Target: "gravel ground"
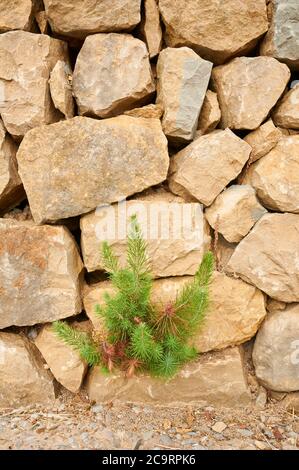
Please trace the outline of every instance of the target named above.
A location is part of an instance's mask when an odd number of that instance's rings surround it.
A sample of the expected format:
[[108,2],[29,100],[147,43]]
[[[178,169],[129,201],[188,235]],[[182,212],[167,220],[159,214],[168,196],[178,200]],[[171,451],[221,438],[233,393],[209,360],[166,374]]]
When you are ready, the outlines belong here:
[[107,450],[118,449],[186,449],[190,450],[221,449],[234,449],[265,450],[272,449],[299,450],[299,417],[272,405],[268,405],[263,409],[253,408],[228,410],[209,407],[198,408],[194,407],[176,408],[130,405],[111,403],[104,406],[90,404],[78,396],[69,401],[58,400],[51,408],[40,407],[0,410],[0,449],[103,449]]

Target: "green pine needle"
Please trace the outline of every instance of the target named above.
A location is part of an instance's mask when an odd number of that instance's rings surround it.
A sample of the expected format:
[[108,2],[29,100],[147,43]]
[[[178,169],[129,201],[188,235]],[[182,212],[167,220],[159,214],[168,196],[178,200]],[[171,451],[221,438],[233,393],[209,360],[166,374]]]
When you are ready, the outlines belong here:
[[72,347],[79,352],[81,357],[87,364],[91,366],[99,364],[100,360],[100,356],[96,346],[92,339],[85,333],[77,330],[71,327],[67,323],[60,321],[55,321],[52,325],[54,331],[60,339],[61,339],[68,345]]

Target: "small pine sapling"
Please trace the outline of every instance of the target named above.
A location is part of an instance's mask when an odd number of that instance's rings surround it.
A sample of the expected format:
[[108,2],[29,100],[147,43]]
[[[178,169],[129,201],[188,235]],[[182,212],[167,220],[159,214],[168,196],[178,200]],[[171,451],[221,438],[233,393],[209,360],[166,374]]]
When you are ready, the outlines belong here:
[[147,254],[147,247],[135,215],[131,219],[131,226],[127,241],[127,262],[125,267],[120,267],[118,260],[108,243],[104,242],[102,246],[102,256],[104,268],[108,272],[111,283],[114,288],[115,294],[111,295],[106,293],[104,297],[104,305],[97,305],[95,310],[104,322],[103,330],[98,334],[90,335],[76,331],[64,322],[58,321],[53,323],[54,330],[61,339],[78,351],[83,359],[90,365],[102,365],[103,369],[110,372],[115,368],[122,368],[129,378],[139,370],[147,372],[154,376],[169,378],[173,376],[183,364],[197,357],[197,350],[189,344],[192,337],[198,330],[204,319],[208,305],[209,295],[209,285],[214,266],[214,260],[211,252],[206,253],[199,268],[192,281],[187,283],[177,295],[176,299],[160,308],[151,299],[153,281],[150,271],[150,263]]

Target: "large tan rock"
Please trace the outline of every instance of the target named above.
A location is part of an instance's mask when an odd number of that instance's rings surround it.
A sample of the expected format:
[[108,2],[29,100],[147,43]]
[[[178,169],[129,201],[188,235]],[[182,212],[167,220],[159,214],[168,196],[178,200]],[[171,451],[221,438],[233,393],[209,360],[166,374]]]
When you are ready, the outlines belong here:
[[70,118],[74,117],[74,102],[72,94],[72,72],[69,64],[61,60],[57,62],[50,75],[49,83],[50,85],[50,90],[52,99],[55,106],[66,118]]
[[[227,276],[223,273],[214,272],[210,288],[210,305],[205,316],[205,321],[196,335],[191,341],[201,353],[216,350],[243,343],[253,337],[266,314],[264,296],[259,290],[239,279],[235,279]],[[190,276],[177,277],[154,280],[151,298],[153,303],[159,312],[166,305],[175,301],[178,294],[185,285],[194,279]],[[101,331],[103,327],[102,319],[94,312],[96,304],[105,305],[105,293],[113,295],[115,291],[108,280],[85,288],[83,298],[85,310],[96,330]]]
[[246,237],[241,241],[230,259],[228,267],[246,281],[253,284],[273,298],[285,302],[299,302],[299,254],[298,250],[299,244],[299,216],[294,214],[265,214]]
[[247,0],[243,2],[236,0],[227,0],[220,2],[216,0],[181,0],[177,2],[170,0],[159,0],[159,8],[166,27],[166,41],[169,46],[175,47],[185,45],[193,48],[203,57],[215,63],[222,63],[236,55],[245,54],[255,46],[258,40],[267,30],[268,28],[265,0]]
[[289,129],[299,129],[299,84],[298,84],[288,92],[278,104],[273,113],[272,116],[274,123],[278,126]]
[[0,290],[1,294],[0,313],[0,328],[5,328],[12,325],[24,326],[47,322],[71,316],[81,312],[81,302],[79,288],[79,276],[83,267],[76,244],[68,231],[61,226],[47,226],[39,227],[30,222],[19,222],[8,219],[0,219]]
[[48,81],[52,70],[58,60],[68,61],[67,54],[67,44],[51,37],[22,31],[12,31],[0,35],[0,113],[6,128],[10,134],[19,139],[32,128],[57,121],[60,115],[52,103]]
[[276,146],[282,135],[281,131],[276,127],[274,126],[273,121],[270,119],[255,130],[246,135],[244,139],[252,148],[250,156],[250,162],[254,162],[269,153],[272,148]]
[[268,57],[241,57],[233,60],[225,65],[214,68],[212,75],[214,87],[217,93],[222,115],[221,126],[224,128],[228,127],[232,129],[247,129],[252,130],[261,125],[282,94],[290,78],[290,72],[287,66],[278,62],[276,59]]
[[150,201],[134,200],[127,201],[125,205],[115,205],[108,207],[99,208],[95,211],[81,218],[81,245],[85,267],[90,271],[104,269],[100,250],[103,242],[107,240],[120,261],[121,266],[126,264],[127,233],[129,228],[130,215],[136,214],[148,247],[148,253],[151,264],[151,270],[154,277],[177,276],[187,274],[195,274],[202,259],[206,246],[206,240],[204,228],[204,220],[200,203],[185,203],[181,201],[172,203],[166,202],[159,194]]
[[149,53],[150,58],[156,57],[159,53],[162,47],[162,30],[160,20],[160,14],[158,6],[158,0],[144,0],[144,11],[142,20],[140,26],[140,33],[145,42],[146,42]]
[[252,165],[245,176],[245,181],[252,185],[256,190],[257,194],[263,205],[270,209],[277,211],[299,213],[299,135],[283,136],[276,146],[265,156]]
[[8,136],[0,118],[0,214],[12,208],[20,202],[26,197],[23,188],[21,180],[18,174],[16,155],[17,147],[14,141]]
[[140,21],[140,8],[141,0],[108,0],[96,0],[98,1],[90,0],[60,0],[44,0],[45,8],[52,30],[60,34],[73,37],[82,38],[89,34],[100,32],[114,32],[130,30],[134,28]]
[[202,356],[199,361],[187,365],[172,379],[167,381],[153,378],[147,375],[138,375],[130,379],[125,378],[123,372],[115,373],[111,375],[104,375],[98,367],[92,369],[88,377],[87,386],[87,391],[90,399],[98,403],[104,403],[111,400],[121,402],[144,403],[167,405],[183,404],[214,405],[228,407],[250,405],[251,399],[243,372],[242,361],[238,347],[219,354]]
[[161,119],[163,112],[163,110],[161,106],[157,104],[150,104],[145,106],[131,109],[132,110],[125,111],[124,114],[130,116],[134,117],[149,118]]
[[295,304],[286,307],[285,311],[279,311],[268,315],[257,335],[253,351],[253,359],[256,375],[259,380],[265,387],[275,391],[284,392],[299,391],[299,305]]
[[73,76],[73,92],[81,115],[94,115],[104,118],[120,114],[126,110],[144,104],[149,101],[155,90],[147,49],[145,44],[140,40],[129,35],[110,33],[112,34],[98,34],[87,37],[78,55]]
[[87,369],[87,364],[82,360],[78,351],[63,342],[54,332],[52,325],[45,325],[42,329],[36,339],[35,344],[44,358],[55,378],[59,382],[67,389],[74,393],[78,392]]
[[85,117],[77,117],[48,126],[43,126],[28,133],[22,142],[17,155],[19,170],[29,201],[34,220],[39,223],[67,218],[88,212],[100,205],[117,201],[161,182],[166,178],[169,162],[166,139],[162,131],[160,120],[154,119],[145,119],[121,116],[107,120],[96,120]]
[[193,50],[186,47],[180,48],[165,48],[159,55],[157,66],[157,103],[161,104],[164,110],[162,122],[163,130],[165,134],[170,140],[177,141],[191,141],[194,137],[197,127],[199,114],[204,100],[210,77],[213,64],[200,58]]
[[274,57],[283,62],[287,63],[292,68],[298,70],[299,66],[299,39],[298,35],[299,15],[298,4],[297,0],[270,0],[269,11],[270,15],[270,28],[261,46],[260,51],[261,55],[265,55]]
[[228,129],[216,131],[200,137],[177,154],[171,158],[169,186],[172,192],[183,196],[186,192],[190,194],[206,206],[210,206],[220,192],[224,189],[229,182],[236,178],[241,171],[249,157],[251,149],[249,145],[238,137]]
[[37,4],[36,0],[15,0],[11,1],[7,0],[0,0],[0,32],[6,32],[12,30],[16,30],[20,29],[28,31],[31,29],[34,16],[34,9]]
[[45,370],[39,354],[35,347],[23,336],[11,333],[0,332],[0,408],[25,406],[53,402],[55,398],[53,380],[49,372]]
[[221,112],[218,101],[217,94],[211,90],[207,90],[206,94],[201,110],[199,117],[198,124],[198,132],[202,135],[210,132],[214,130],[217,126],[220,121],[221,117]]
[[226,238],[227,242],[235,243],[239,242],[250,230],[253,226],[267,211],[259,202],[256,196],[255,191],[250,185],[232,185],[217,197],[212,205],[206,209],[205,214],[209,224]]

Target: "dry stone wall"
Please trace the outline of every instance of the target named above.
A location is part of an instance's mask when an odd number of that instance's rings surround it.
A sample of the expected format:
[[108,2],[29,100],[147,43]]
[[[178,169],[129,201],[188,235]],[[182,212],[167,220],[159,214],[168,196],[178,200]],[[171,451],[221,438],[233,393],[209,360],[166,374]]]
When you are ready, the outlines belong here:
[[[74,394],[84,388],[92,401],[114,400],[159,403],[189,403],[243,406],[254,402],[259,386],[267,388],[269,394],[288,393],[282,403],[293,403],[299,391],[299,131],[299,1],[295,0],[222,0],[115,0],[107,1],[53,0],[0,1],[0,407],[53,401],[57,392],[55,381]],[[114,223],[112,244],[123,263],[127,234],[114,229],[124,217],[119,211],[119,202],[127,198],[127,213],[137,208],[146,216],[142,228],[149,233],[153,226],[151,209],[159,207],[159,226],[168,228],[168,235],[159,231],[148,240],[154,278],[152,301],[157,306],[174,300],[180,288],[192,278],[206,250],[213,248],[217,262],[210,289],[211,301],[205,322],[194,341],[202,355],[166,384],[144,375],[128,379],[118,375],[104,376],[98,367],[90,371],[84,361],[54,335],[50,322],[63,318],[80,330],[102,330],[101,322],[94,312],[95,304],[104,302],[105,293],[114,293],[103,271],[98,249]],[[188,215],[192,223],[178,236],[174,212]]]

